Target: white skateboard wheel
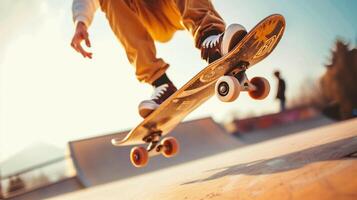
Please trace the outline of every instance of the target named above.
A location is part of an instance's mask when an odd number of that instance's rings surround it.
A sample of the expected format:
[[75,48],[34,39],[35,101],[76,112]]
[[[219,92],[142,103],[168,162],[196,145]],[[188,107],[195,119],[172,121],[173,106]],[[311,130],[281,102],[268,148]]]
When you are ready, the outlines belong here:
[[220,101],[225,102],[231,102],[237,99],[240,93],[240,84],[236,77],[230,76],[221,76],[216,83],[215,87],[215,91],[216,95]]

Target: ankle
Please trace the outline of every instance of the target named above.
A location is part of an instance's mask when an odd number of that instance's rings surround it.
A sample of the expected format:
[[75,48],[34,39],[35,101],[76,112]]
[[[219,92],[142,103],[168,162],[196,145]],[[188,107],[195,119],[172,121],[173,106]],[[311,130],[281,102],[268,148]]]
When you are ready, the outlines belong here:
[[170,84],[172,83],[170,79],[167,77],[166,73],[165,73],[156,80],[151,84],[155,87],[158,87],[164,84]]

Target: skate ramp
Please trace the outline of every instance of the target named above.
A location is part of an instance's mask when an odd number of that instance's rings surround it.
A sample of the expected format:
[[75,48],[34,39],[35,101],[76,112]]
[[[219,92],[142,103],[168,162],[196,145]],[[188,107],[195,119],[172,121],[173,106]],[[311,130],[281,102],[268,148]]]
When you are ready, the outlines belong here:
[[83,189],[83,187],[76,177],[71,177],[73,178],[68,178],[52,184],[43,187],[18,195],[12,196],[8,199],[15,200],[37,200],[48,199],[48,198],[67,193],[73,192],[78,190]]
[[237,119],[229,123],[225,124],[225,129],[230,133],[238,137],[240,141],[246,144],[252,144],[284,136],[291,134],[318,127],[323,126],[334,123],[335,121],[328,118],[322,114],[317,110],[311,107],[300,107],[287,110],[286,111],[262,116],[243,119]]
[[238,134],[236,135],[239,139],[242,142],[246,144],[252,144],[280,137],[289,135],[290,134],[294,134],[303,131],[335,123],[336,122],[328,118],[321,114],[319,114],[309,119],[301,120],[286,124],[272,127],[271,128],[267,128],[255,130],[251,132],[243,134]]
[[172,166],[178,165],[187,162],[236,148],[243,145],[237,139],[230,135],[221,127],[210,118],[202,119],[186,122],[179,125],[170,135],[178,139],[180,146],[180,152],[178,156],[168,159],[161,156],[157,156],[150,158],[148,166],[138,169],[132,166],[129,157],[131,146],[125,147],[114,147],[111,143],[112,138],[127,134],[127,132],[118,133],[92,138],[70,142],[69,147],[73,163],[77,171],[77,175],[82,184],[87,187],[101,184],[138,175]]
[[357,119],[354,119],[301,132],[291,135],[247,146],[187,163],[149,173],[119,181],[60,196],[55,199],[138,199],[228,199],[256,199],[261,200],[270,199],[283,200],[316,199],[333,200],[338,199],[355,200],[357,196]]

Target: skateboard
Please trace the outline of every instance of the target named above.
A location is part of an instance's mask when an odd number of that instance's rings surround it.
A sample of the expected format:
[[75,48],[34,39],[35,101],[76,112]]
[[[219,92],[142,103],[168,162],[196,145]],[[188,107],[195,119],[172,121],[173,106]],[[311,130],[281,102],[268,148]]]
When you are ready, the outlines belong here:
[[[248,92],[253,99],[264,99],[269,94],[270,88],[269,83],[264,77],[255,77],[249,80],[245,72],[248,69],[268,56],[276,47],[283,35],[285,28],[285,20],[283,16],[278,14],[274,14],[264,19],[255,26],[230,52],[207,66],[165,101],[136,127],[130,131],[127,135],[120,138],[113,138],[111,142],[115,146],[138,145],[132,148],[130,154],[130,160],[135,167],[143,167],[148,164],[149,157],[160,154],[166,157],[174,157],[179,151],[179,143],[175,138],[171,137],[163,138],[172,131],[185,117],[215,94],[223,102],[231,102],[238,98],[239,94],[243,91]],[[145,149],[143,144],[147,144]]]

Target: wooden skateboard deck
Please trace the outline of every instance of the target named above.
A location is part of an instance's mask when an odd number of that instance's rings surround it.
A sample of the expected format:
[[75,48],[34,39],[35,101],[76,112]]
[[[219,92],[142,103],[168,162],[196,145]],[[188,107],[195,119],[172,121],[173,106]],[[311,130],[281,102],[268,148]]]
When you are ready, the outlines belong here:
[[171,132],[185,117],[215,94],[215,84],[217,79],[225,75],[231,75],[240,71],[244,71],[265,58],[270,54],[279,42],[284,32],[285,26],[285,20],[283,16],[276,14],[268,17],[263,20],[254,27],[235,48],[226,55],[207,66],[176,92],[164,102],[152,113],[146,118],[136,127],[129,132],[125,137],[112,139],[112,144],[116,146],[133,145],[148,143],[152,141],[153,136],[160,138]]

